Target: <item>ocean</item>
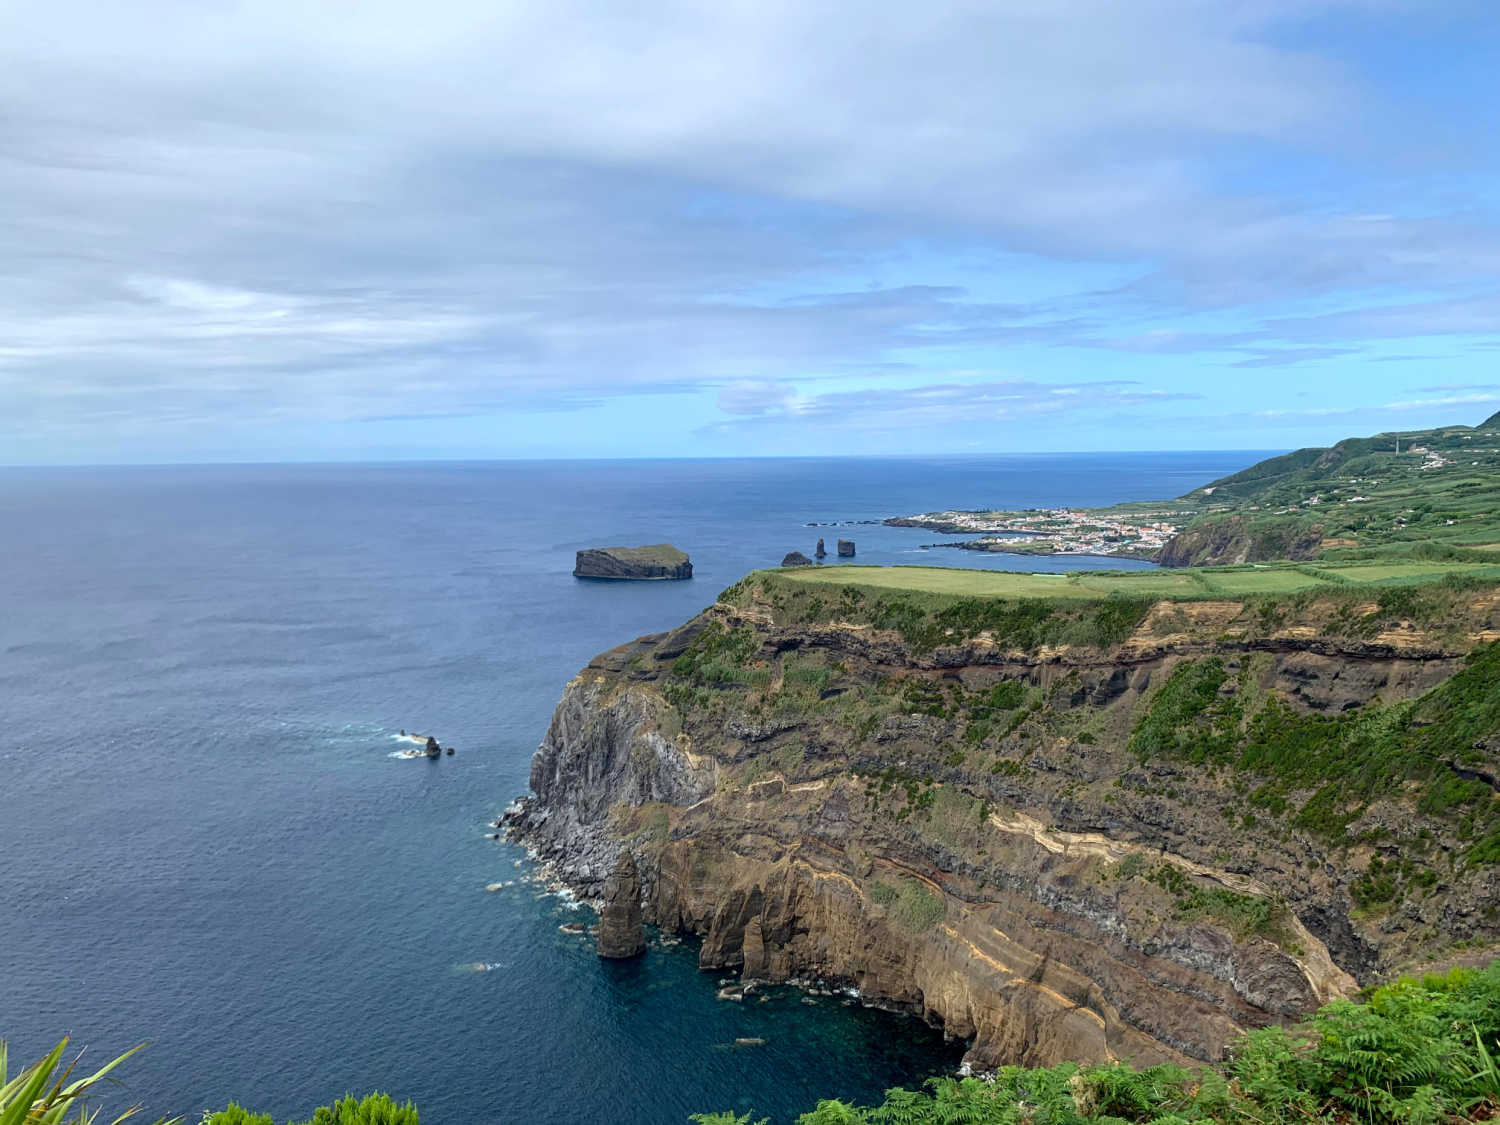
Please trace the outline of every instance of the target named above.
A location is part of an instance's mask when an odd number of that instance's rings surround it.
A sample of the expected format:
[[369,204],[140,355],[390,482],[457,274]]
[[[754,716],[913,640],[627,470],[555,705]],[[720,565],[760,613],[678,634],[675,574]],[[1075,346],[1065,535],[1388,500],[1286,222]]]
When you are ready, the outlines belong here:
[[[642,960],[601,964],[587,939],[558,929],[590,914],[537,884],[520,849],[488,838],[488,825],[526,786],[529,760],[565,683],[598,651],[684,621],[747,571],[841,536],[856,540],[859,561],[1059,571],[1095,562],[920,549],[941,535],[855,522],[935,508],[1081,505],[1174,496],[1264,456],[1240,452],[936,458],[212,466],[0,470],[0,518],[10,530],[0,569],[0,1022],[15,1068],[70,1033],[95,1065],[142,1040],[150,1045],[124,1066],[118,1102],[191,1119],[232,1099],[285,1120],[344,1093],[380,1089],[418,1104],[425,1125],[585,1121],[682,1125],[691,1111],[752,1109],[785,1123],[823,1097],[862,1099],[955,1067],[963,1047],[915,1020],[781,987],[742,1005],[715,1000],[718,977],[697,972],[695,943],[653,940]],[[584,546],[667,542],[692,554],[692,581],[612,584],[572,579],[573,552]],[[400,730],[431,732],[457,753],[434,761],[397,759]]]

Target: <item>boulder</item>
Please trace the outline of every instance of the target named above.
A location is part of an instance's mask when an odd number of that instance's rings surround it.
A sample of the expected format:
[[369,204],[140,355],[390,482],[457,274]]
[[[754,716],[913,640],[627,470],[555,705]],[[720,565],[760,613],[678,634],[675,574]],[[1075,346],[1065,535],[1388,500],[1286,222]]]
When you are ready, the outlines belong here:
[[780,565],[783,567],[789,567],[808,566],[813,565],[813,560],[800,552],[794,551],[787,554],[783,559]]
[[823,538],[819,537],[817,541],[816,548],[814,554],[815,558],[821,559],[826,557],[827,553]]
[[850,540],[840,539],[837,542],[837,553],[839,557],[854,557],[856,553],[854,541]]
[[622,850],[613,872],[605,881],[604,904],[598,928],[597,951],[600,958],[625,959],[640,955],[645,949],[640,877],[634,858],[628,850]]
[[574,576],[580,578],[630,580],[688,579],[692,577],[692,565],[688,555],[669,543],[637,547],[611,547],[580,550],[576,555]]

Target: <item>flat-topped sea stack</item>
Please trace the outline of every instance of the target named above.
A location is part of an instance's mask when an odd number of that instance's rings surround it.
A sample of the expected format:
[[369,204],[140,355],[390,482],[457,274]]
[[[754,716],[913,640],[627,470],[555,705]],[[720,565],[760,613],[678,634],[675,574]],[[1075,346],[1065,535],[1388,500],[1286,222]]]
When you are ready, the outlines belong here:
[[636,547],[613,547],[586,549],[577,552],[574,576],[580,578],[634,580],[690,579],[694,571],[688,555],[670,543]]

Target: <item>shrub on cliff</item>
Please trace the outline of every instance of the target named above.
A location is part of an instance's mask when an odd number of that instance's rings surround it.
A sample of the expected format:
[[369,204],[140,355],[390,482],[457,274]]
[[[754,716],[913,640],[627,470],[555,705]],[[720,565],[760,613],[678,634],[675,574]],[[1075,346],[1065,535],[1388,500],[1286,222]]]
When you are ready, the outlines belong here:
[[[373,1093],[360,1100],[350,1095],[327,1106],[317,1108],[310,1120],[299,1125],[418,1125],[418,1111],[409,1103],[399,1105],[385,1094]],[[205,1115],[201,1125],[275,1125],[270,1114],[251,1114],[234,1102],[226,1110]]]
[[[862,1107],[828,1099],[799,1119],[801,1125],[1164,1125],[1201,1123],[1275,1125],[1442,1125],[1500,1117],[1500,963],[1483,970],[1456,970],[1445,975],[1402,981],[1377,989],[1366,1004],[1335,1000],[1298,1029],[1268,1028],[1247,1033],[1232,1049],[1230,1062],[1222,1069],[1161,1066],[1138,1069],[1124,1063],[1084,1068],[1070,1062],[1048,1068],[1004,1067],[988,1079],[934,1078],[920,1091],[893,1088],[880,1106]],[[692,1118],[701,1125],[749,1125],[750,1115],[710,1114]]]

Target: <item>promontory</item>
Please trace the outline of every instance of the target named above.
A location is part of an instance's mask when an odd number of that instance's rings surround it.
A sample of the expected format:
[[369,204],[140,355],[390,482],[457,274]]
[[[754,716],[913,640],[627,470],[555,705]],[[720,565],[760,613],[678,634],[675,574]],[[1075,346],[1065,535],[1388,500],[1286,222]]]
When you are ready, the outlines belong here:
[[638,547],[609,547],[578,550],[573,575],[580,578],[639,580],[690,579],[693,573],[692,565],[688,555],[671,544],[665,543]]
[[507,828],[587,898],[604,898],[623,850],[638,870],[645,923],[700,938],[699,966],[756,981],[816,980],[920,1017],[967,1042],[970,1065],[1215,1061],[1243,1030],[1298,1021],[1318,1006],[1402,974],[1495,956],[1500,941],[1500,564],[1477,551],[1475,557],[1053,575],[853,565],[754,572],[690,622],[599,655],[568,685],[530,770],[531,795],[506,817]]

